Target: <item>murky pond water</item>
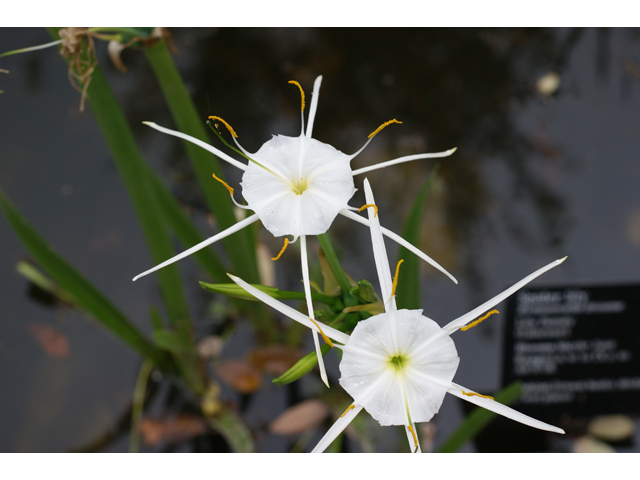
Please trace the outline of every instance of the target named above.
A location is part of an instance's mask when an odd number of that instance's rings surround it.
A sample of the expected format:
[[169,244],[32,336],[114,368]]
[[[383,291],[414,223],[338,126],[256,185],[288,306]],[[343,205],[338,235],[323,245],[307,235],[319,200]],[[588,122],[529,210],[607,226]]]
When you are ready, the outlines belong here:
[[[404,123],[386,128],[352,164],[356,168],[412,153],[459,148],[453,157],[440,161],[438,187],[427,203],[421,248],[460,279],[458,287],[430,268],[423,268],[423,303],[426,315],[443,325],[537,268],[568,254],[569,260],[537,281],[538,285],[638,283],[640,276],[640,38],[638,29],[499,30],[471,29],[181,29],[172,31],[177,64],[203,117],[216,114],[231,122],[247,150],[254,151],[274,134],[299,134],[299,97],[287,81],[295,78],[309,93],[315,76],[324,76],[313,136],[349,154],[358,150],[377,126],[394,117]],[[100,288],[145,331],[149,331],[148,308],[157,295],[153,280],[131,284],[131,278],[152,264],[127,195],[89,110],[79,113],[80,95],[69,85],[66,66],[53,49],[0,59],[0,86],[1,138],[0,186],[50,243]],[[4,219],[0,221],[0,391],[0,451],[63,451],[84,447],[114,426],[129,404],[140,360],[103,330],[74,311],[47,308],[27,296],[27,283],[15,270],[15,263],[28,255]],[[146,156],[209,234],[203,201],[179,143],[140,124],[144,119],[172,127],[171,118],[143,53],[131,49],[123,53],[129,72],[122,75],[106,59],[104,43],[98,45],[100,61]],[[488,392],[501,388],[502,318],[454,337],[461,359],[455,382]],[[437,162],[419,161],[369,173],[385,226],[399,232],[412,201]],[[245,418],[256,430],[259,450],[280,451],[291,448],[291,439],[265,433],[267,423],[285,409],[290,393],[265,381],[268,386],[250,400],[225,389],[227,400],[246,403]],[[352,277],[376,279],[367,230],[339,218],[330,231]],[[0,29],[0,52],[50,41],[45,31],[33,29]],[[33,325],[55,326],[68,340],[69,356],[46,354],[34,338]],[[212,296],[201,291],[196,281],[204,277],[190,260],[181,266],[193,288],[189,295],[201,319],[197,330],[207,331],[205,311]],[[455,428],[464,412],[457,399],[449,397],[436,417],[436,444]],[[275,266],[278,287],[300,290],[298,257],[290,254]],[[225,357],[238,358],[253,349],[251,331],[242,324],[225,350]],[[295,394],[305,399],[324,387],[315,379],[308,379]],[[127,450],[126,435],[106,446],[106,450]],[[281,244],[265,233],[262,238],[271,252],[279,250]],[[351,205],[364,205],[361,177]],[[228,169],[229,183],[238,185],[239,173]],[[337,362],[331,361],[330,377],[337,382]],[[639,441],[626,449],[640,451]]]

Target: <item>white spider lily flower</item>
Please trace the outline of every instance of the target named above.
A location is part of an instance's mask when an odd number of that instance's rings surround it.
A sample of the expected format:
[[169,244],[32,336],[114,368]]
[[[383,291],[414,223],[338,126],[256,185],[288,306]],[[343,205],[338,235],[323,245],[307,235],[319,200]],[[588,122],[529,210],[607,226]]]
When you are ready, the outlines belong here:
[[[488,316],[472,322],[479,315],[492,308],[534,279],[564,261],[560,259],[536,271],[500,294],[442,328],[434,321],[422,315],[422,310],[398,310],[395,303],[395,284],[398,279],[392,280],[379,221],[370,208],[368,208],[375,262],[381,287],[382,299],[386,299],[385,312],[359,322],[350,336],[318,322],[311,322],[307,317],[265,294],[236,277],[229,276],[237,283],[256,297],[297,321],[342,344],[334,344],[344,352],[339,367],[341,373],[340,384],[355,400],[328,431],[312,452],[323,452],[363,408],[382,425],[404,425],[411,450],[419,453],[420,447],[414,423],[428,421],[438,412],[447,392],[498,414],[535,428],[558,433],[565,433],[561,429],[529,417],[495,401],[491,398],[460,386],[452,381],[458,367],[459,357],[450,335],[459,329],[470,328]],[[376,205],[366,178],[364,184],[367,204]]]
[[[309,316],[313,319],[306,244],[306,236],[325,233],[339,213],[360,223],[370,225],[366,219],[352,212],[348,202],[355,192],[353,176],[370,170],[419,159],[451,156],[455,149],[443,152],[408,156],[352,171],[349,162],[362,151],[379,131],[390,123],[401,123],[394,120],[385,123],[370,135],[368,140],[359,151],[351,155],[344,154],[330,145],[311,138],[322,77],[315,79],[307,129],[305,133],[304,124],[304,92],[296,81],[291,82],[300,88],[302,99],[302,131],[299,137],[275,135],[254,154],[248,152],[239,145],[235,131],[220,117],[210,117],[224,124],[232,135],[237,146],[250,161],[246,165],[204,142],[182,133],[164,128],[150,122],[144,122],[155,129],[191,142],[211,152],[244,172],[241,183],[243,196],[248,205],[240,205],[233,197],[233,189],[216,177],[228,189],[235,205],[256,212],[240,222],[133,278],[135,280],[175,262],[241,229],[258,220],[275,236],[293,235],[293,243],[300,237],[303,281]],[[431,258],[393,232],[383,229],[382,232],[444,273],[457,283],[456,279]],[[328,385],[317,336],[313,334],[322,380]],[[286,239],[281,255],[290,240]]]

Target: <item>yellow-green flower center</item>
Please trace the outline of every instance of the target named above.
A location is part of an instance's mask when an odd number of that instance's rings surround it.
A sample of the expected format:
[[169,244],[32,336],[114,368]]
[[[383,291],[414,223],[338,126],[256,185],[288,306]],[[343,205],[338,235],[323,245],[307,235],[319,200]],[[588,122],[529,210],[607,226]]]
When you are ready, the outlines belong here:
[[297,195],[302,195],[308,188],[308,180],[305,178],[297,180],[291,183],[291,185],[293,192]]
[[403,367],[406,367],[408,360],[405,355],[399,354],[401,355],[397,355],[390,357],[389,362],[394,369],[398,371],[402,370]]

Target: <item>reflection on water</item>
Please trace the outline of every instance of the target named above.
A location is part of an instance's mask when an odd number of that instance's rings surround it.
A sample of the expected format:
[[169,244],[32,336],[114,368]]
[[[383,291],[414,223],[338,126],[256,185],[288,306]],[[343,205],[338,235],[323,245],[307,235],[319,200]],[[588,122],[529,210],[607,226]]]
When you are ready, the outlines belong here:
[[[245,148],[253,152],[273,134],[297,135],[300,129],[297,91],[286,82],[295,78],[309,94],[314,77],[324,75],[314,137],[348,153],[357,151],[377,126],[394,117],[404,123],[386,128],[353,163],[355,168],[407,154],[458,148],[454,156],[440,161],[439,179],[425,211],[422,248],[456,275],[462,285],[454,287],[425,267],[424,313],[442,324],[551,260],[569,254],[569,261],[539,282],[638,281],[637,221],[640,203],[637,187],[640,120],[640,38],[637,30],[421,29],[179,29],[171,32],[180,55],[175,59],[203,117],[217,114],[232,124]],[[0,164],[0,185],[45,236],[145,328],[149,299],[157,296],[150,282],[132,287],[129,278],[150,263],[127,199],[89,113],[78,114],[79,95],[68,85],[65,66],[52,50],[0,60],[12,74],[0,77],[0,106],[12,122],[0,131],[7,155]],[[25,253],[4,221],[0,221],[0,245],[7,251],[1,262],[3,315],[11,319],[0,326],[6,403],[12,418],[0,437],[1,450],[66,450],[88,443],[114,426],[128,404],[138,366],[136,358],[79,318],[61,322],[26,300],[24,281],[13,273],[13,265]],[[144,56],[134,49],[123,52],[129,72],[123,76],[108,64],[101,44],[100,61],[150,161],[160,170],[173,191],[210,233],[203,201],[180,144],[141,125],[143,119],[174,127]],[[491,392],[499,387],[501,322],[497,319],[454,339],[463,360],[455,381]],[[386,226],[399,231],[412,200],[437,162],[420,161],[369,173]],[[226,399],[242,403],[261,450],[287,450],[291,443],[266,432],[266,426],[290,401],[312,397],[320,386],[311,378],[293,390],[269,386],[251,399],[225,390]],[[375,278],[365,230],[337,220],[331,231],[353,277]],[[48,358],[29,336],[25,326],[29,321],[55,323],[69,338],[71,354],[68,359]],[[0,29],[0,51],[48,41],[41,31]],[[436,445],[452,430],[463,414],[459,404],[449,398],[437,418]],[[297,255],[282,258],[275,271],[280,288],[299,289]],[[202,312],[211,298],[197,288],[199,273],[183,265],[194,285],[193,302]],[[224,356],[238,358],[251,348],[250,335],[234,339]],[[561,80],[555,93],[541,92],[535,82],[552,72]],[[279,250],[280,242],[265,234],[263,240],[271,251]],[[228,170],[229,183],[238,185],[238,172]],[[203,320],[198,331],[210,331],[210,321]],[[350,204],[365,203],[360,190]],[[73,410],[82,397],[82,416]],[[36,138],[34,142],[34,119],[40,119]],[[108,448],[127,449],[122,441]],[[108,367],[119,361],[118,372]]]

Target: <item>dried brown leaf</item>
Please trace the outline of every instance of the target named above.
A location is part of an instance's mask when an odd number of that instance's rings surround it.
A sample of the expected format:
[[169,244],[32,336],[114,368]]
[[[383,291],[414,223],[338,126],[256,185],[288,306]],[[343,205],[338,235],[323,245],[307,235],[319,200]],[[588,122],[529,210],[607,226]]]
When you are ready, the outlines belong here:
[[188,415],[181,415],[177,417],[168,419],[144,419],[139,423],[138,428],[145,443],[149,446],[153,447],[162,444],[174,443],[188,440],[196,436],[204,434],[207,430],[208,426],[204,419],[196,416]]
[[216,372],[219,378],[229,385],[235,390],[241,393],[248,394],[258,390],[261,386],[261,380],[260,373],[251,364],[248,360],[241,359],[239,360],[223,360],[216,368]]
[[70,354],[70,349],[68,341],[65,335],[49,325],[40,323],[29,323],[27,326],[27,330],[30,335],[40,346],[47,354],[57,358],[67,358]]
[[255,349],[249,354],[248,359],[251,364],[257,369],[269,375],[278,376],[284,373],[294,365],[303,355],[302,351],[296,348],[278,345],[260,347]]
[[318,400],[312,399],[303,402],[289,408],[273,421],[270,426],[270,432],[276,434],[285,435],[301,433],[320,424],[329,415],[329,409],[326,404]]

